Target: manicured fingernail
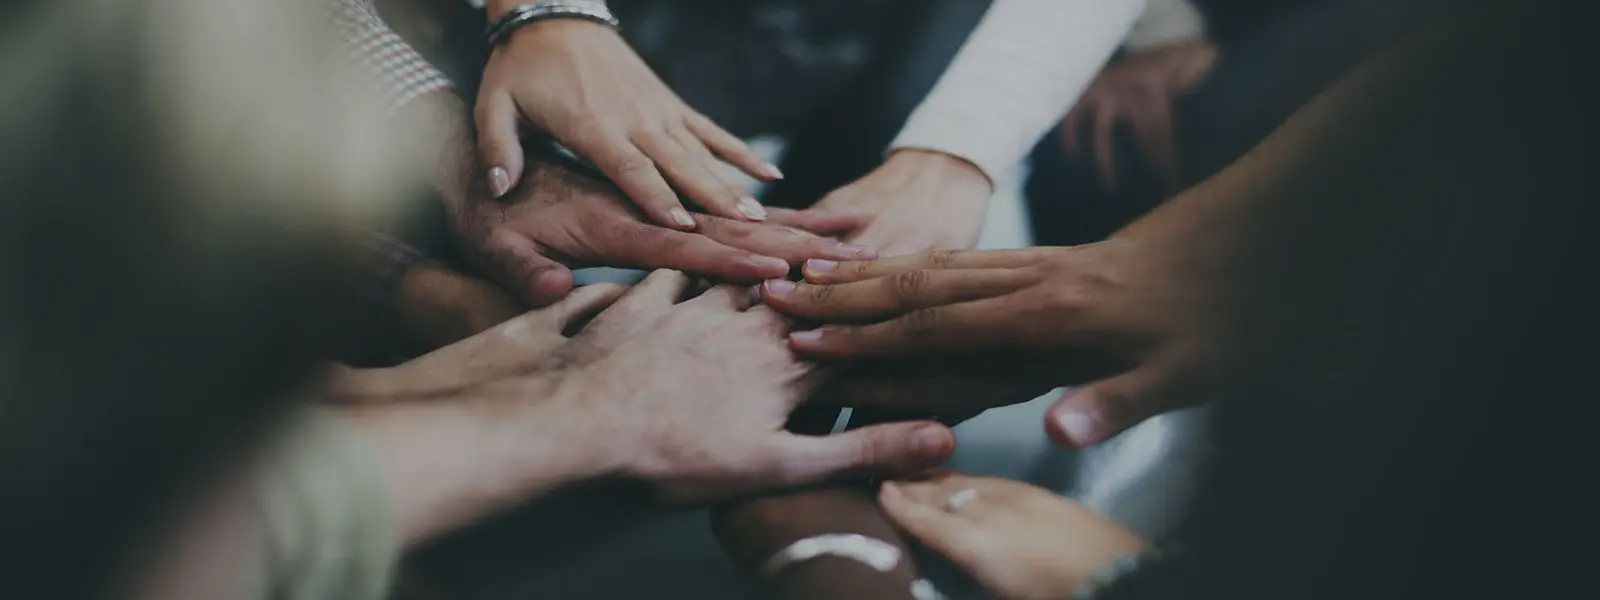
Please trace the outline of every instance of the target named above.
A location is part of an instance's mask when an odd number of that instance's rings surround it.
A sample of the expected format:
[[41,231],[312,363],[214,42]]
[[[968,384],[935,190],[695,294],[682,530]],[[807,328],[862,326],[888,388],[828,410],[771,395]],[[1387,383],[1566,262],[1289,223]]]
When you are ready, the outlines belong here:
[[771,271],[776,275],[780,273],[787,274],[789,270],[790,266],[788,262],[782,259],[773,257],[758,256],[750,259],[751,264],[760,268]]
[[670,209],[669,214],[673,221],[679,225],[686,227],[693,227],[696,223],[692,216],[684,209],[680,207]]
[[737,207],[740,213],[753,220],[761,221],[767,219],[767,212],[755,198],[747,196],[739,200]]
[[821,273],[832,271],[838,267],[838,262],[822,259],[808,259],[803,266],[804,270],[808,272]]
[[949,436],[944,427],[929,425],[919,429],[913,434],[917,453],[926,457],[938,457],[948,451]]
[[489,170],[488,175],[489,188],[492,196],[498,198],[505,195],[510,189],[510,182],[508,173],[503,167],[494,167]]
[[1059,425],[1073,443],[1080,445],[1092,444],[1096,440],[1098,427],[1095,418],[1086,412],[1074,409],[1068,409],[1059,414],[1056,418]]
[[776,180],[784,178],[784,175],[776,165],[768,163],[761,167],[762,174],[767,178]]
[[798,331],[790,333],[790,338],[792,342],[801,343],[818,343],[822,338],[823,334],[821,330],[808,330],[804,331]]
[[765,282],[766,292],[772,295],[781,296],[793,291],[795,287],[795,283],[785,280],[776,279]]
[[842,243],[838,246],[841,251],[850,256],[850,258],[858,260],[869,260],[877,258],[878,254],[876,250],[869,247],[853,244],[846,244]]

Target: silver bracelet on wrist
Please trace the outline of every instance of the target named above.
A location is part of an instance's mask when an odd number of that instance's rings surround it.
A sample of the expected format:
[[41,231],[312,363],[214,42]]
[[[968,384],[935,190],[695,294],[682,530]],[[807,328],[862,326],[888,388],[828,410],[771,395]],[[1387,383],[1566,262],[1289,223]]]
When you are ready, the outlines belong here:
[[516,6],[488,26],[485,32],[488,42],[491,47],[504,42],[519,28],[537,21],[554,18],[574,18],[598,22],[615,28],[619,27],[619,22],[603,0],[548,0]]
[[[762,576],[770,579],[793,566],[822,556],[832,556],[852,560],[884,573],[894,570],[900,563],[902,554],[899,548],[886,542],[859,534],[823,534],[799,540],[784,548],[762,563],[760,570]],[[948,600],[945,596],[927,579],[918,579],[910,585],[910,595],[917,600]]]
[[768,579],[775,576],[791,566],[824,556],[832,556],[849,559],[866,565],[880,572],[891,572],[901,561],[901,552],[899,548],[886,542],[858,534],[823,534],[799,540],[780,550],[762,564],[760,574]]

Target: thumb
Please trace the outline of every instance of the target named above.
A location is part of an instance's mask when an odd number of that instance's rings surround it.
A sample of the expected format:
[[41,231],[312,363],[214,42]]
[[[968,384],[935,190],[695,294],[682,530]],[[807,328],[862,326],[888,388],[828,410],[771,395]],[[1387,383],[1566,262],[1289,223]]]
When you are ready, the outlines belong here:
[[496,94],[480,99],[476,108],[476,122],[478,137],[478,150],[481,163],[487,167],[484,174],[491,198],[500,198],[511,190],[521,178],[524,166],[524,159],[520,138],[516,104],[508,95]]
[[973,520],[914,500],[905,493],[901,485],[892,481],[883,483],[879,491],[879,504],[885,515],[900,529],[935,552],[948,558],[970,573],[981,560],[976,560],[973,555],[976,548],[970,541],[977,526]]
[[1062,444],[1081,448],[1102,442],[1157,414],[1184,406],[1190,397],[1184,384],[1174,371],[1147,365],[1112,377],[1096,381],[1068,392],[1048,410],[1045,427],[1051,437]]
[[955,448],[954,433],[948,428],[935,422],[897,422],[870,426],[826,436],[789,436],[788,443],[780,447],[779,469],[774,484],[780,486],[801,486],[846,474],[862,472],[890,474],[906,474],[918,472],[937,466],[947,460]]
[[563,299],[573,287],[573,275],[567,267],[540,254],[532,242],[516,232],[506,229],[498,229],[490,234],[483,258],[484,268],[500,283],[518,295],[531,307],[543,307]]

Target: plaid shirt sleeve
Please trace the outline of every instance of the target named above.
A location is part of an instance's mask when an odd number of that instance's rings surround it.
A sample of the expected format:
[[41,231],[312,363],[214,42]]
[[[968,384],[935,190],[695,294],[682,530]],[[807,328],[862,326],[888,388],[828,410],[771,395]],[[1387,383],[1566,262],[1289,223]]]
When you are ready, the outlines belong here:
[[452,83],[384,22],[378,14],[372,0],[332,0],[331,5],[333,23],[353,62],[367,76],[373,79],[387,99],[391,110],[397,109],[419,97],[450,88]]

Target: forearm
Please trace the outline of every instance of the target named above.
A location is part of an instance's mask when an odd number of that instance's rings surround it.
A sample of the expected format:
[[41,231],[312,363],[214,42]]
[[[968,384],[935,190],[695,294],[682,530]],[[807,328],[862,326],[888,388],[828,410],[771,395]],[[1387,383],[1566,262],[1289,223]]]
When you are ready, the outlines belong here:
[[931,92],[917,108],[892,144],[890,149],[917,148],[942,152],[972,162],[992,181],[1010,172],[1081,94],[1122,41],[1143,6],[1142,0],[996,0]]
[[1383,277],[1415,277],[1442,248],[1445,229],[1464,210],[1523,202],[1510,185],[1522,173],[1536,173],[1532,150],[1553,150],[1548,133],[1559,129],[1543,101],[1562,99],[1560,95],[1527,93],[1539,61],[1529,56],[1517,58],[1495,42],[1504,34],[1476,25],[1431,34],[1362,66],[1305,107],[1248,155],[1212,179],[1183,194],[1122,231],[1115,237],[1152,241],[1182,239],[1226,265],[1248,265],[1245,284],[1267,293],[1256,297],[1284,306],[1305,306],[1269,295],[1361,284],[1381,284]]
[[342,409],[376,457],[386,485],[389,510],[402,545],[412,545],[591,475],[592,458],[580,449],[585,439],[561,424],[560,415],[544,409],[563,402],[562,390],[551,389],[545,398],[518,397],[400,403]]
[[911,586],[918,576],[910,558],[908,545],[878,508],[872,491],[851,487],[840,487],[792,492],[777,496],[745,501],[722,510],[717,523],[719,536],[732,554],[752,569],[759,569],[763,561],[796,541],[823,534],[852,533],[887,542],[900,549],[902,558],[893,570],[885,573],[853,560],[835,557],[821,557],[788,567],[772,579],[763,582],[765,597],[773,600],[862,599],[911,599]]

